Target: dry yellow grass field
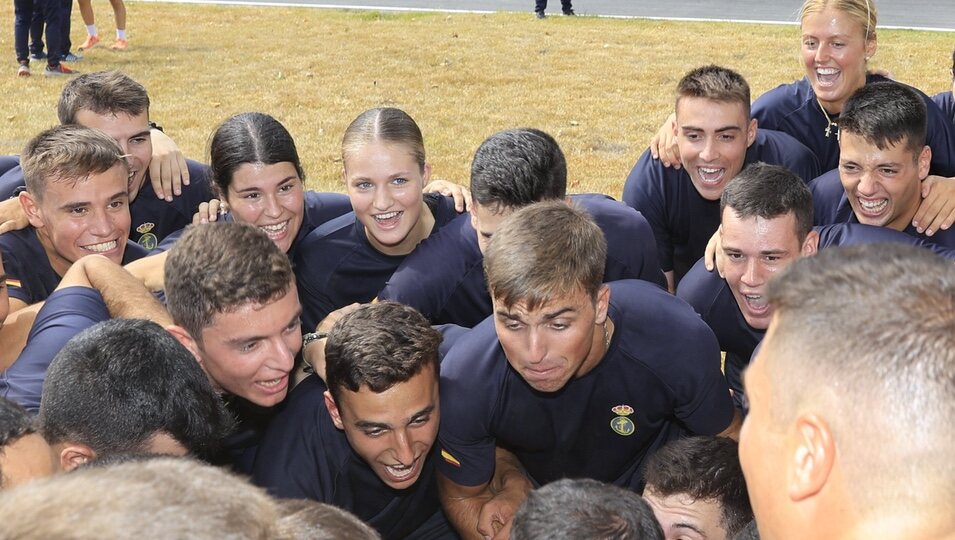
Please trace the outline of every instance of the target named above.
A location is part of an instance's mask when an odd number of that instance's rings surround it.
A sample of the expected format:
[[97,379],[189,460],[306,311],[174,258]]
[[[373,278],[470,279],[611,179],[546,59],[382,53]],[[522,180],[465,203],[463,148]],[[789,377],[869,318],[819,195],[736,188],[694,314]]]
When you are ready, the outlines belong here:
[[[358,114],[371,106],[397,106],[409,112],[421,125],[435,175],[466,183],[471,155],[486,135],[507,127],[534,126],[554,134],[567,154],[572,192],[601,191],[619,198],[625,177],[654,130],[672,107],[672,89],[685,70],[713,62],[739,70],[749,80],[755,97],[769,88],[802,77],[798,59],[798,27],[792,26],[553,17],[537,22],[531,13],[483,15],[399,14],[277,7],[208,6],[146,3],[128,1],[130,49],[120,54],[99,46],[73,67],[85,72],[117,67],[145,85],[152,99],[151,118],[163,125],[189,157],[207,162],[207,140],[217,124],[233,113],[256,110],[272,114],[288,126],[299,146],[313,189],[340,190],[339,144],[344,128]],[[29,137],[56,122],[55,104],[64,79],[40,77],[41,64],[30,79],[17,79],[12,40],[13,5],[8,1],[0,10],[9,31],[0,37],[0,48],[7,54],[6,75],[0,77],[0,154],[18,154]],[[931,94],[950,88],[949,67],[955,34],[881,30],[873,66]],[[95,5],[101,36],[112,38],[113,17],[106,3]],[[73,44],[81,43],[85,33],[77,8],[73,10]]]

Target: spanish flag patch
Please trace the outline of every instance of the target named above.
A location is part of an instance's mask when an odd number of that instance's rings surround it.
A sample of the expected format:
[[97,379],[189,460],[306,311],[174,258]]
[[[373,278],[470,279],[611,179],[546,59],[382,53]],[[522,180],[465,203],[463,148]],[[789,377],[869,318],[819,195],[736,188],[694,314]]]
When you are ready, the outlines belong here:
[[440,453],[443,459],[448,463],[456,467],[460,468],[461,464],[458,460],[445,450],[443,448]]
[[19,280],[13,279],[9,279],[9,278],[5,280],[5,284],[9,287],[13,287],[22,288],[21,281]]

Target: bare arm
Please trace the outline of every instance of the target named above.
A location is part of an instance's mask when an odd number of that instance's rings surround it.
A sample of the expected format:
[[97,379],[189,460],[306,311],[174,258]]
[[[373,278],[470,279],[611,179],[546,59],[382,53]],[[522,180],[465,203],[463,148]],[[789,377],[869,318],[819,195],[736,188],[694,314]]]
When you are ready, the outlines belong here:
[[717,435],[717,436],[730,438],[738,442],[739,438],[740,430],[742,426],[742,418],[739,410],[734,408],[734,416],[729,426]]
[[13,364],[25,346],[36,315],[43,304],[42,302],[18,310],[7,317],[0,328],[0,371],[4,370]]
[[151,320],[163,326],[173,325],[172,319],[163,307],[144,286],[142,281],[122,267],[100,255],[91,255],[82,258],[73,264],[57,288],[72,286],[83,286],[98,289],[112,318],[135,318]]
[[438,480],[442,505],[449,520],[464,539],[508,538],[511,525],[511,518],[533,487],[531,483],[525,475],[516,457],[507,451],[497,447],[495,458],[495,472],[490,482],[483,486],[460,486],[439,473]]

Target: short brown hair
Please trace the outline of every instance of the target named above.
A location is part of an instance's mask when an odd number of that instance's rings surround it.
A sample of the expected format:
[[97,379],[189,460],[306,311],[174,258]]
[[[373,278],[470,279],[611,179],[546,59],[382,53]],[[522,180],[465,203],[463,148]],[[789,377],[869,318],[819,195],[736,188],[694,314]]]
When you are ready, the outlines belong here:
[[715,101],[729,103],[737,103],[742,106],[748,118],[750,114],[750,89],[745,79],[738,73],[730,69],[714,65],[707,65],[690,71],[678,82],[677,91],[676,106],[679,107],[680,100],[687,97],[696,98],[703,98]]
[[58,117],[61,124],[76,124],[76,113],[82,110],[89,110],[97,114],[117,114],[121,113],[136,116],[148,111],[150,103],[148,95],[144,87],[120,71],[110,70],[81,75],[69,81],[63,88],[57,108]]
[[607,253],[607,243],[602,231],[584,211],[572,207],[563,201],[547,201],[532,204],[516,211],[505,219],[500,227],[491,238],[484,256],[484,266],[489,288],[493,298],[510,307],[519,302],[526,302],[528,309],[533,309],[555,298],[583,291],[595,299],[603,282]]
[[288,258],[263,231],[252,225],[229,222],[217,222],[190,227],[172,247],[164,268],[167,305],[168,310],[175,321],[189,332],[192,338],[201,343],[202,330],[211,325],[215,315],[232,311],[250,303],[263,304],[276,300],[289,292],[294,281],[294,275]]
[[130,170],[121,149],[113,139],[101,131],[74,125],[64,125],[47,129],[30,140],[22,152],[21,163],[27,190],[36,200],[41,201],[48,182],[70,182],[85,181],[90,175],[104,172],[121,163],[128,175]]

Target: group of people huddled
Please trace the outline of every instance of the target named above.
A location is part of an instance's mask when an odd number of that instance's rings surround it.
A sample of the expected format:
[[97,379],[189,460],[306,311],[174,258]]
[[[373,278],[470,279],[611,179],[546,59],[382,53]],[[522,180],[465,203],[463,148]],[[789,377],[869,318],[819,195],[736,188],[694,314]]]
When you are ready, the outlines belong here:
[[752,102],[745,78],[730,69],[709,65],[687,72],[676,88],[675,110],[627,177],[622,203],[604,194],[567,194],[567,164],[555,138],[535,128],[494,132],[474,151],[468,187],[432,180],[421,131],[411,116],[394,107],[365,110],[347,127],[342,140],[343,194],[308,191],[294,138],[277,119],[256,111],[227,118],[212,134],[208,167],[167,150],[175,145],[150,118],[147,90],[121,72],[83,74],[65,84],[57,109],[61,124],[34,136],[19,157],[0,158],[0,345],[0,538],[610,538],[955,538],[955,265],[955,113],[950,92],[936,98],[867,70],[876,49],[876,8],[871,0],[806,0],[801,13],[804,79],[772,90]]

